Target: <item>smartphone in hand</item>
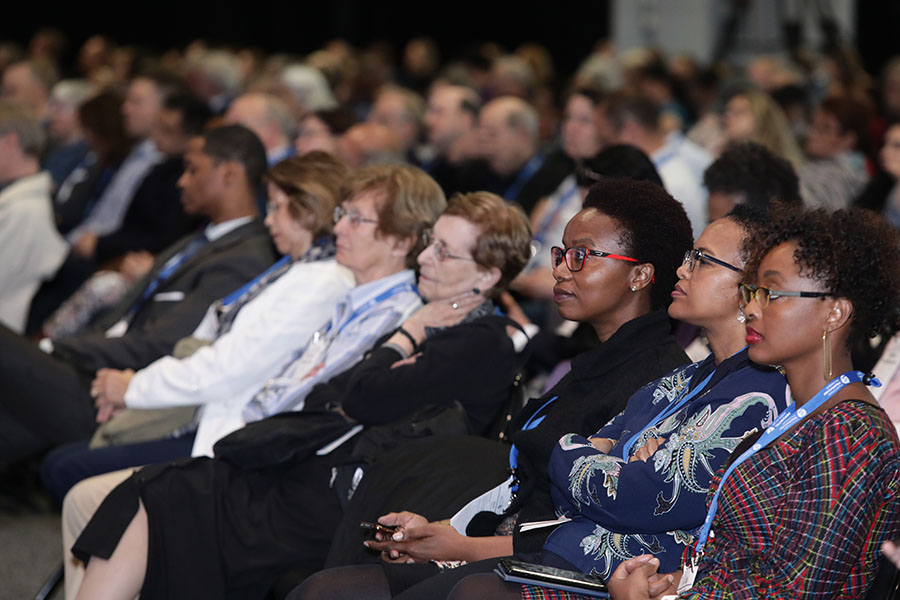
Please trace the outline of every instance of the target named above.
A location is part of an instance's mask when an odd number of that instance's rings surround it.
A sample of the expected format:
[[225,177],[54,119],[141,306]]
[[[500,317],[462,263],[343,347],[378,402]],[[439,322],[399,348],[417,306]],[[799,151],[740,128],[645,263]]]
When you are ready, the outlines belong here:
[[398,527],[392,527],[373,522],[364,521],[360,523],[361,531],[369,537],[374,537],[376,532],[381,534],[386,537],[390,538],[397,531]]

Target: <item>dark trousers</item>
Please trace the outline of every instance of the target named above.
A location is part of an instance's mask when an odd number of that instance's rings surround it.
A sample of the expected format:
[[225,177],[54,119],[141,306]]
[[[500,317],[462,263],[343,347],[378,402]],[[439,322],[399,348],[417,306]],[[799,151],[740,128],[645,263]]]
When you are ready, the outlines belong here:
[[82,440],[90,436],[96,427],[93,403],[89,393],[91,374],[84,373],[70,363],[43,352],[32,342],[0,325],[0,463],[15,461],[64,443]]
[[195,435],[190,434],[182,437],[90,449],[87,440],[64,445],[50,452],[44,460],[41,467],[41,478],[44,485],[60,505],[66,493],[77,483],[90,477],[127,468],[159,463],[190,456]]

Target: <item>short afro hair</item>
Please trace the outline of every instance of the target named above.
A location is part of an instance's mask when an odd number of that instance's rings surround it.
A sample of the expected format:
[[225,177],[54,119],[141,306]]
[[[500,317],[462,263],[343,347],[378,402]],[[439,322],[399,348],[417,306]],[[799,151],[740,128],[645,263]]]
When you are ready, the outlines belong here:
[[790,205],[801,205],[798,177],[790,162],[778,156],[760,144],[752,142],[742,142],[729,145],[717,160],[708,167],[704,174],[703,181],[709,193],[742,194],[744,203],[766,206],[774,199]]
[[617,144],[608,146],[592,157],[583,160],[576,166],[576,180],[579,186],[587,187],[605,177],[618,178],[625,178],[644,181],[649,181],[663,187],[663,182],[650,158],[642,151],[634,146],[625,144]]
[[670,294],[677,280],[676,271],[683,261],[684,253],[692,247],[693,239],[691,224],[682,205],[660,186],[650,182],[611,178],[602,180],[590,188],[584,203],[584,208],[594,208],[616,221],[621,231],[620,243],[630,256],[643,263],[653,264],[655,280],[651,293],[651,305],[653,309],[665,308],[671,301]]
[[748,270],[755,277],[762,258],[772,249],[782,243],[793,242],[797,247],[793,256],[804,275],[818,279],[826,290],[835,297],[846,298],[853,306],[848,344],[851,348],[865,336],[873,337],[879,334],[893,334],[900,326],[900,233],[890,227],[879,215],[857,208],[839,210],[830,214],[824,210],[790,212],[778,219],[754,250]]

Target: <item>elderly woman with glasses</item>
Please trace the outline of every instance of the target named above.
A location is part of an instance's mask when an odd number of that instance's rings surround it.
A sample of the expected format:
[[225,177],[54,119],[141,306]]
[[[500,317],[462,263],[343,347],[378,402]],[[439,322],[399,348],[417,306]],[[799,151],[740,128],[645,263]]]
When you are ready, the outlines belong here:
[[[687,554],[679,588],[680,598],[863,598],[867,592],[881,563],[882,550],[889,555],[897,548],[885,543],[900,531],[900,444],[894,427],[865,386],[876,382],[852,366],[850,347],[865,336],[896,331],[900,304],[900,243],[897,236],[880,218],[857,211],[842,210],[830,215],[822,211],[794,215],[777,223],[767,235],[755,242],[754,256],[742,287],[750,358],[757,363],[782,365],[795,405],[771,425],[771,430],[753,432],[737,446],[712,481],[704,526]],[[612,578],[611,587],[615,599],[649,598],[647,578],[654,566],[635,568],[629,577],[627,564]]]
[[[358,363],[311,389],[301,402],[302,410],[252,423],[215,444],[215,458],[146,467],[113,491],[74,546],[76,556],[91,559],[78,598],[189,597],[263,597],[279,573],[291,567],[320,568],[348,493],[353,490],[373,447],[377,453],[382,433],[390,438],[386,445],[402,443],[410,430],[390,428],[426,407],[462,406],[469,432],[482,433],[492,425],[521,365],[506,328],[512,321],[495,314],[492,300],[525,264],[529,254],[530,231],[523,211],[492,194],[478,192],[453,198],[427,237],[421,228],[415,240],[418,252],[419,292],[427,301]],[[376,232],[375,227],[389,229],[403,214],[405,188],[392,189],[390,182],[373,193],[352,195],[337,212],[337,258],[376,276],[380,265],[374,250],[383,250],[403,262],[413,245]],[[266,388],[301,386],[307,376],[271,379]],[[246,407],[262,412],[279,405],[264,393]],[[320,329],[321,338],[343,330],[346,319],[336,318],[334,327]],[[310,362],[313,373],[328,368],[326,359]],[[352,305],[337,316],[362,310]],[[339,476],[349,464],[347,482]],[[375,437],[367,434],[382,424]]]
[[[669,315],[704,328],[713,351],[707,359],[679,369],[642,387],[629,399],[624,411],[588,438],[573,432],[560,437],[549,459],[550,492],[558,519],[549,525],[553,528],[539,552],[515,552],[518,559],[608,578],[620,561],[650,553],[671,572],[679,565],[682,552],[704,521],[706,492],[714,473],[748,432],[765,429],[788,404],[786,380],[773,369],[756,368],[747,357],[745,321],[737,288],[747,256],[742,244],[760,231],[769,216],[743,205],[706,228],[678,270],[678,281],[671,293]],[[506,583],[490,573],[497,559],[460,567],[458,574],[442,574],[395,597],[403,599],[433,597],[467,598],[472,597],[521,598],[521,585]],[[421,524],[408,521],[401,537],[415,539]],[[606,252],[623,256],[610,262],[628,264],[628,254],[611,247]],[[386,543],[399,551],[405,547],[401,540]],[[653,582],[663,590],[670,585],[668,579]],[[581,253],[568,253],[575,264]],[[526,587],[526,597],[536,592]],[[539,591],[541,598],[553,592]]]

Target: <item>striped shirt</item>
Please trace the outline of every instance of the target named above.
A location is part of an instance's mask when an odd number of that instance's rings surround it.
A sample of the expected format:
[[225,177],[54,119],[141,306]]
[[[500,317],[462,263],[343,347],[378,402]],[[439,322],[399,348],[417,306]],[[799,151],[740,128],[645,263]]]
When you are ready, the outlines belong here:
[[355,364],[371,349],[379,338],[401,325],[422,303],[414,287],[415,276],[412,271],[406,270],[384,278],[356,287],[337,303],[330,322],[318,330],[308,345],[294,356],[279,376],[269,380],[244,409],[243,416],[247,423],[289,410],[303,410],[306,395],[318,383],[327,381]]

